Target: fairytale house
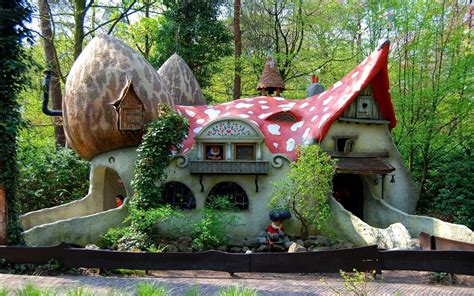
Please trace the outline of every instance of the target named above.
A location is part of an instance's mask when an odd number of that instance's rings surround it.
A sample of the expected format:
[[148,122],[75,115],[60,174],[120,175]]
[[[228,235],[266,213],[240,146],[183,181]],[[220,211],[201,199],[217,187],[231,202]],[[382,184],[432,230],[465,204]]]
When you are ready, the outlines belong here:
[[[82,157],[91,161],[90,191],[86,197],[68,204],[29,213],[21,217],[27,242],[31,245],[50,245],[63,241],[80,244],[96,242],[110,227],[120,226],[127,213],[127,207],[113,208],[113,197],[118,193],[134,194],[130,184],[133,174],[133,167],[143,130],[138,128],[157,117],[156,106],[158,102],[168,103],[189,120],[190,127],[182,149],[167,169],[167,178],[161,184],[166,202],[187,210],[183,212],[188,219],[197,219],[202,208],[216,195],[228,195],[238,210],[239,226],[233,231],[234,238],[255,235],[269,223],[267,206],[272,189],[272,182],[285,177],[292,161],[296,161],[296,150],[299,145],[319,145],[338,160],[331,205],[334,229],[357,245],[377,244],[382,247],[408,247],[410,239],[424,232],[456,240],[474,242],[474,236],[467,227],[448,223],[432,218],[412,215],[416,207],[417,197],[415,186],[393,142],[391,131],[396,125],[396,118],[390,96],[387,66],[389,43],[385,42],[367,58],[339,81],[325,91],[318,85],[313,85],[316,94],[300,100],[288,100],[278,96],[266,96],[270,91],[281,92],[285,87],[276,77],[276,85],[263,76],[258,87],[264,95],[211,106],[204,105],[204,97],[190,69],[178,55],[172,56],[157,72],[139,55],[114,37],[103,35],[93,39],[75,63],[67,79],[63,111],[64,125],[69,145]],[[269,60],[263,72],[275,78],[275,65]],[[297,221],[290,221],[289,230],[297,230]],[[117,183],[119,179],[124,180],[123,188]]]

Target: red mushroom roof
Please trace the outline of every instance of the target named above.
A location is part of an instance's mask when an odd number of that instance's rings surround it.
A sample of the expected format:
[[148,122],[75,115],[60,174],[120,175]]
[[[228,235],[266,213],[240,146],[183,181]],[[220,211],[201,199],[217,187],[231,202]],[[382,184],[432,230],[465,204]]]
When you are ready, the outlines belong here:
[[[294,160],[296,159],[296,146],[314,141],[320,141],[324,138],[333,122],[342,114],[344,110],[357,96],[360,91],[370,84],[373,91],[373,95],[381,110],[386,120],[390,121],[389,127],[394,128],[396,124],[396,119],[389,91],[389,84],[387,68],[387,62],[389,50],[388,40],[348,74],[330,88],[322,93],[302,100],[288,100],[278,97],[259,97],[237,100],[212,106],[176,106],[177,110],[189,119],[190,125],[187,139],[183,143],[183,154],[189,152],[199,131],[210,122],[216,119],[222,119],[226,117],[239,117],[249,121],[259,128],[265,137],[265,143],[272,154],[281,153]],[[282,112],[289,112],[296,118],[297,122],[281,122],[269,120],[272,116]]]

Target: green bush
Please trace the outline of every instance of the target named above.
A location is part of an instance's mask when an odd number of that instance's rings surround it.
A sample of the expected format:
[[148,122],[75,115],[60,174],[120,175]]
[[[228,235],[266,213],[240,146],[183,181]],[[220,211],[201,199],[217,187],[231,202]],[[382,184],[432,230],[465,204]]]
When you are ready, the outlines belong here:
[[18,154],[19,176],[17,190],[18,203],[20,208],[20,212],[24,213],[61,204],[84,197],[87,193],[89,182],[89,162],[82,160],[70,149],[58,149],[45,147],[41,148],[21,145]]
[[228,197],[224,196],[216,196],[208,203],[206,208],[202,210],[202,216],[199,222],[193,225],[192,234],[192,247],[196,250],[202,251],[203,250],[215,248],[224,244],[227,242],[227,234],[229,227],[235,227],[237,223],[237,217],[229,212],[235,209],[234,205],[230,203]]

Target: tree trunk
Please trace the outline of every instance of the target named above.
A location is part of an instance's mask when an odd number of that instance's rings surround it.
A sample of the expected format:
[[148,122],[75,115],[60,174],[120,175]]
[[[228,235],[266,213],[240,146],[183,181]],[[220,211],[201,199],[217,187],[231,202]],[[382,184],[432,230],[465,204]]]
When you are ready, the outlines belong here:
[[86,13],[86,9],[85,0],[74,0],[74,23],[75,21],[74,28],[74,61],[76,60],[82,51],[82,48],[84,36],[84,21]]
[[[58,64],[55,55],[56,51],[53,42],[52,21],[47,0],[38,0],[38,4],[40,17],[40,29],[43,36],[43,44],[45,55],[46,67],[53,72],[50,81],[50,92],[52,103],[52,109],[57,110],[61,110],[62,106],[62,94],[59,73],[60,73]],[[65,147],[65,133],[62,125],[55,125],[54,129],[55,135],[56,147]]]
[[7,205],[6,194],[5,190],[1,185],[0,188],[0,245],[6,245],[7,241],[7,220],[8,222],[7,215]]
[[240,16],[241,0],[235,0],[234,3],[234,25],[233,23],[234,31],[235,57],[235,69],[234,82],[233,99],[235,100],[240,98],[241,94],[241,52],[242,48],[241,41]]

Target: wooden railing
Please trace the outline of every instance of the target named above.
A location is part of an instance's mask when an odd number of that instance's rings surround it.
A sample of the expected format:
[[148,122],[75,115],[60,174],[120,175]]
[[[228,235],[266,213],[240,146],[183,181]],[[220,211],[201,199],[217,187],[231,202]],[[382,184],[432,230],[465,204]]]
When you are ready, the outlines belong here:
[[379,275],[382,270],[411,270],[445,272],[459,274],[474,275],[474,252],[470,251],[379,251],[376,246],[338,250],[314,252],[292,253],[264,253],[238,254],[213,251],[186,253],[145,253],[123,252],[107,250],[92,250],[80,248],[73,248],[66,244],[62,244],[52,247],[0,247],[0,258],[5,259],[7,263],[26,264],[46,264],[53,259],[65,267],[103,268],[114,269],[120,268],[146,270],[208,270],[223,271],[232,273],[239,272],[308,273],[351,271],[355,269],[359,271],[376,271]]

